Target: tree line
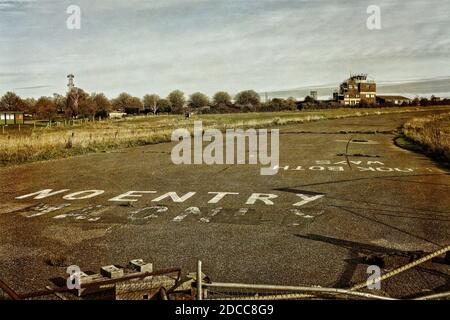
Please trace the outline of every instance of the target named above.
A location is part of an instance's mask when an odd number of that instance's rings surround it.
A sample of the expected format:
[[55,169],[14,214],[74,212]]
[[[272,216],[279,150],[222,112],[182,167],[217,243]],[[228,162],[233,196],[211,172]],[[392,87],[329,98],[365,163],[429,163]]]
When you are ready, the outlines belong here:
[[[172,91],[167,97],[161,97],[156,94],[147,94],[141,98],[133,96],[126,92],[119,94],[115,99],[109,99],[102,93],[87,93],[79,88],[68,93],[64,96],[55,92],[51,97],[42,96],[38,99],[30,98],[23,99],[13,92],[8,92],[0,98],[0,111],[20,111],[33,116],[33,118],[53,121],[58,118],[72,119],[77,118],[106,118],[113,110],[130,114],[156,114],[160,113],[171,114],[181,114],[186,112],[207,113],[217,113],[288,111],[314,109],[339,108],[343,106],[336,101],[319,101],[307,96],[303,101],[298,102],[293,98],[284,99],[274,98],[262,103],[259,93],[253,90],[241,91],[233,97],[227,92],[219,91],[210,98],[204,93],[196,92],[186,97],[183,91],[177,90]],[[408,105],[424,106],[433,105],[450,105],[450,99],[445,99],[438,101],[433,96],[429,99],[416,97]],[[360,105],[356,107],[363,107],[366,105]]]
[[298,110],[295,98],[283,99],[276,98],[264,103],[262,102],[260,96],[255,90],[247,90],[240,92],[233,97],[228,92],[220,91],[214,94],[211,98],[200,92],[196,92],[186,97],[183,91],[177,90],[172,91],[167,97],[161,97],[156,94],[147,94],[141,98],[133,96],[126,92],[119,94],[115,99],[109,99],[102,93],[86,93],[82,88],[68,93],[64,96],[56,93],[49,97],[42,96],[38,99],[30,98],[23,99],[13,92],[8,92],[0,98],[0,110],[7,111],[21,111],[38,119],[53,120],[57,118],[65,118],[69,119],[78,118],[106,117],[113,111],[120,111],[128,114],[147,113],[155,114],[162,113],[180,114],[185,112],[210,113],[219,113],[265,111]]

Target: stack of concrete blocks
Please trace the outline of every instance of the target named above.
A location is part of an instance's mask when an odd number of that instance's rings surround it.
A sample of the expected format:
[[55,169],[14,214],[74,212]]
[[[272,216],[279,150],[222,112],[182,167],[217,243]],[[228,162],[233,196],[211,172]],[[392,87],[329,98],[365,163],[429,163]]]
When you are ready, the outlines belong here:
[[[153,272],[153,263],[148,263],[141,259],[136,259],[130,261],[125,270],[113,265],[105,266],[100,269],[100,273],[91,275],[81,272],[80,275],[80,285],[93,284],[87,288],[78,289],[78,296],[80,297],[92,294],[101,294],[107,296],[111,296],[117,300],[149,300],[161,298],[167,299],[166,292],[178,293],[190,295],[192,287],[195,282],[196,274],[190,274],[183,279],[179,279],[173,274],[168,275],[148,276],[125,281],[121,281],[111,284],[102,285],[101,283],[107,280],[131,276],[137,276]],[[208,281],[207,277],[203,275],[204,281]]]

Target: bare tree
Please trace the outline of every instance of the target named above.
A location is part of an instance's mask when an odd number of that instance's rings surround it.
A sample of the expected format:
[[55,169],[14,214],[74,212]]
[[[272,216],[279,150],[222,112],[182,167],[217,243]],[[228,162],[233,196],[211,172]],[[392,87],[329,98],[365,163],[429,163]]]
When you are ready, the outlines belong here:
[[148,95],[148,94],[143,97],[144,110],[149,110],[154,114],[156,114],[159,110],[159,106],[158,102],[160,99],[160,97],[158,95],[154,94]]

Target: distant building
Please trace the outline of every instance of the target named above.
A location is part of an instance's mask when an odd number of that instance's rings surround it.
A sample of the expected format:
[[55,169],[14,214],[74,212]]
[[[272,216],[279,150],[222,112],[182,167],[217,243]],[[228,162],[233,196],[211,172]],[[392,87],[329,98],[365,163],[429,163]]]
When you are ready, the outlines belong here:
[[124,108],[124,112],[127,114],[140,114],[142,110],[140,107],[131,106],[131,107],[128,106]]
[[412,100],[408,98],[403,96],[394,96],[382,95],[378,95],[377,98],[377,102],[380,104],[390,104],[401,105],[404,103],[408,103],[408,105],[411,101]]
[[376,104],[376,83],[373,81],[367,80],[367,74],[359,74],[357,75],[351,75],[349,79],[345,80],[340,86],[338,92],[334,94],[334,98],[342,104],[352,106],[358,105],[363,102],[370,104]]
[[336,89],[333,93],[333,100],[338,101],[339,99],[339,91],[337,90]]
[[314,99],[315,100],[317,100],[318,96],[318,92],[316,91],[310,91],[310,97]]
[[439,97],[437,97],[433,95],[433,97],[432,95],[430,101],[433,102],[440,102],[441,100],[441,98]]
[[24,124],[24,114],[23,112],[9,111],[0,111],[0,125],[9,125],[20,124]]

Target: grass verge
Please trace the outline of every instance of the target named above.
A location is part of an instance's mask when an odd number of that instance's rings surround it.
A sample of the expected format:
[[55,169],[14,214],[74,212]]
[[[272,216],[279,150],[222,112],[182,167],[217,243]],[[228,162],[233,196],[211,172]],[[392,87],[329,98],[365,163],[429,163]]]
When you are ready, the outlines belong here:
[[402,126],[401,133],[395,140],[396,145],[413,151],[423,153],[447,166],[450,166],[450,113],[435,115],[418,118],[413,118]]
[[175,115],[135,117],[118,120],[108,120],[97,122],[86,122],[73,125],[62,125],[55,127],[44,127],[22,126],[20,131],[8,127],[4,134],[0,133],[0,165],[4,166],[29,162],[61,158],[90,153],[103,152],[115,149],[166,142],[170,141],[173,130],[180,128],[187,128],[192,131],[193,121],[202,120],[204,129],[215,128],[223,131],[229,128],[250,128],[273,127],[327,119],[332,119],[417,111],[422,110],[430,110],[430,108],[406,108],[338,109],[296,112],[249,113],[202,115],[196,116],[192,119],[184,119],[184,117]]

